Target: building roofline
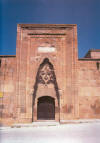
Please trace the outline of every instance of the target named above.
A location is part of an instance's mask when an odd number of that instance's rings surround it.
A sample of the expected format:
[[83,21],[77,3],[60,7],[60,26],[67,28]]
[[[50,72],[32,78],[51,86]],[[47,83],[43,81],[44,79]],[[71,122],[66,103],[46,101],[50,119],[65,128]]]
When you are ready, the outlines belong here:
[[93,52],[100,52],[100,49],[90,49],[86,54],[84,57],[84,58],[88,58],[91,57],[92,59],[91,54]]
[[100,52],[100,49],[90,49],[89,52]]
[[0,58],[5,58],[12,57],[16,57],[16,55],[0,55]]
[[100,58],[96,59],[92,58],[80,58],[77,60],[82,61],[100,61]]
[[17,24],[18,27],[25,28],[69,28],[75,26],[77,26],[77,24]]

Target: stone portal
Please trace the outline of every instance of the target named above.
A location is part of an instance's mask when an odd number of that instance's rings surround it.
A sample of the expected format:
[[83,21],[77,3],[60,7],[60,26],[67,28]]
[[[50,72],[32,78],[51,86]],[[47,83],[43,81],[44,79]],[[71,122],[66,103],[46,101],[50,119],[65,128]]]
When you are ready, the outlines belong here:
[[42,120],[53,120],[61,122],[67,122],[68,120],[79,119],[91,119],[96,118],[100,119],[100,56],[100,50],[90,50],[83,59],[78,59],[77,42],[77,25],[73,24],[18,24],[17,29],[16,56],[0,56],[0,124],[7,125],[15,123],[30,123]]
[[[55,120],[55,116],[57,116],[57,111],[59,114],[59,95],[58,86],[56,80],[56,76],[55,74],[53,65],[51,63],[48,58],[45,58],[41,64],[40,65],[37,72],[35,85],[34,86],[33,101],[33,116],[35,115],[34,114],[36,114],[35,118],[37,116],[36,120]],[[56,110],[55,112],[55,108],[56,106]],[[33,122],[34,120],[34,116],[33,118]]]

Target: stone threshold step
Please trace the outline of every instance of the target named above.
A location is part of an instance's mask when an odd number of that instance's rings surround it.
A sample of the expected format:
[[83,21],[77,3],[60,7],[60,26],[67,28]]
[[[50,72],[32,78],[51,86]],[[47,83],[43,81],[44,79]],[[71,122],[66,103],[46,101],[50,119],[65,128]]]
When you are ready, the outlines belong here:
[[31,127],[44,126],[56,126],[60,124],[59,122],[49,121],[51,122],[45,121],[41,121],[43,122],[36,121],[38,122],[34,122],[26,124],[14,124],[10,127],[14,128],[27,127]]

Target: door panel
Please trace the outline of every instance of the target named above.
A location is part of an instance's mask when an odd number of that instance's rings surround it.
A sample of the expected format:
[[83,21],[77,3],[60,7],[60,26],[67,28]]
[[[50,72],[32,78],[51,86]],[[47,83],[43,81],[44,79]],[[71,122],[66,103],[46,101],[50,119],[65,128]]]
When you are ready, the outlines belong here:
[[53,98],[48,96],[42,96],[44,97],[40,97],[38,100],[37,109],[37,119],[40,120],[54,120],[55,118],[55,102]]

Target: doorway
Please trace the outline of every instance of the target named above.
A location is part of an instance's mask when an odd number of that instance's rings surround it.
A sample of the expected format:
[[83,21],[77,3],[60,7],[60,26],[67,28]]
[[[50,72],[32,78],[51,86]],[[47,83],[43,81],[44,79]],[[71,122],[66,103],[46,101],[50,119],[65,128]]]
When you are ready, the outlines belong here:
[[55,99],[52,97],[48,96],[44,96],[39,98],[38,97],[37,110],[37,119],[40,120],[55,120]]

